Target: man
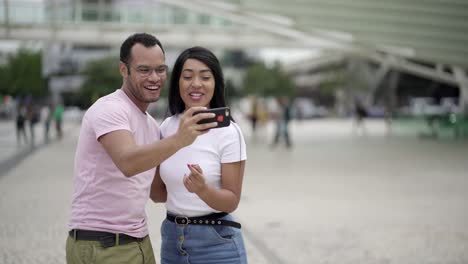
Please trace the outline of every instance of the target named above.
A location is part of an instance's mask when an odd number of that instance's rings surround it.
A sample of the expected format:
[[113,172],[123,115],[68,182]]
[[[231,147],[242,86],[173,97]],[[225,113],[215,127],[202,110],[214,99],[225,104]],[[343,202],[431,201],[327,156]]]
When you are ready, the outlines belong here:
[[285,96],[281,96],[276,98],[279,108],[279,112],[276,121],[275,135],[274,140],[271,147],[275,147],[279,143],[280,137],[284,137],[285,142],[288,149],[292,147],[292,146],[289,134],[289,123],[292,117],[292,106],[291,102],[289,98]]
[[146,111],[149,104],[159,99],[160,91],[166,80],[167,69],[163,47],[154,36],[142,32],[131,36],[124,41],[121,47],[119,69],[123,79],[122,87],[113,93],[101,98],[89,108],[83,118],[75,159],[74,188],[69,226],[70,230],[66,245],[67,264],[84,263],[133,263],[144,264],[155,263],[151,243],[148,236],[147,219],[145,212],[145,205],[149,197],[150,188],[157,166],[164,160],[182,148],[190,144],[200,135],[206,133],[206,129],[214,127],[216,123],[197,125],[198,120],[215,116],[209,113],[192,116],[193,112],[204,109],[203,107],[195,107],[187,110],[182,116],[179,129],[176,134],[161,140],[159,128],[156,122]]

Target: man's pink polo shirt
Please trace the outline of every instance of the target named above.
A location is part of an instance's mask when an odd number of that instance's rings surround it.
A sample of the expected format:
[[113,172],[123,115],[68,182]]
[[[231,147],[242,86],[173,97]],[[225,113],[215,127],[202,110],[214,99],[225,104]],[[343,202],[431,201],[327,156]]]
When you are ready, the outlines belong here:
[[148,235],[147,220],[145,206],[149,198],[150,187],[155,173],[155,168],[127,178],[116,166],[99,141],[99,137],[116,130],[127,130],[131,132],[137,145],[142,145],[155,142],[160,138],[159,124],[147,113],[142,113],[121,89],[101,98],[87,110],[83,118],[75,159],[74,182],[74,189],[71,210],[71,217],[68,227],[72,229],[79,229],[122,233],[136,237],[142,237]]

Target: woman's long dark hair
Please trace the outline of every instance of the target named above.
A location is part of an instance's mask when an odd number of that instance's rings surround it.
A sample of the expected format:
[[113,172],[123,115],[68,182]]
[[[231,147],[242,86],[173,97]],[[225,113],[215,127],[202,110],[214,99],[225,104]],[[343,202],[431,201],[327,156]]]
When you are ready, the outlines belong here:
[[215,84],[214,93],[209,106],[211,108],[224,107],[226,106],[225,95],[225,86],[223,73],[219,62],[215,55],[209,50],[205,48],[197,46],[184,50],[177,59],[174,65],[171,77],[168,98],[168,107],[171,115],[179,114],[185,111],[185,105],[180,94],[179,81],[184,63],[189,59],[194,59],[206,64],[214,76]]

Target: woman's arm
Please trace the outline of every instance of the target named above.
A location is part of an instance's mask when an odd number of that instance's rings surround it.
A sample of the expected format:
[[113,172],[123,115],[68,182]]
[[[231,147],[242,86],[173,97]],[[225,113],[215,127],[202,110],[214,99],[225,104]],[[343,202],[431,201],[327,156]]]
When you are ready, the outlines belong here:
[[207,205],[216,210],[230,213],[236,210],[239,203],[241,196],[242,185],[245,165],[245,161],[238,161],[240,162],[226,163],[222,163],[221,168],[221,189],[217,189],[206,184],[202,169],[196,164],[188,165],[191,172],[189,176],[184,176],[184,184],[188,191],[197,194]]
[[167,198],[167,192],[166,187],[160,176],[159,169],[159,167],[157,167],[154,179],[151,186],[150,197],[155,203],[162,203],[166,202]]

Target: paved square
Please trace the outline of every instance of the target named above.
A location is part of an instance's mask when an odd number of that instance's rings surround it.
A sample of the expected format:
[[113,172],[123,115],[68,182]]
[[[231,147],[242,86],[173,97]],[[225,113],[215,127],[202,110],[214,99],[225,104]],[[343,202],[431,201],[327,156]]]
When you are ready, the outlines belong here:
[[[316,263],[357,264],[391,263],[400,264],[467,264],[468,258],[468,142],[448,139],[439,141],[418,138],[414,136],[385,136],[384,124],[376,120],[368,123],[368,134],[364,136],[352,134],[350,120],[313,120],[292,123],[293,149],[287,150],[281,146],[271,149],[269,143],[273,127],[267,125],[255,138],[251,136],[247,124],[241,122],[248,144],[248,159],[242,201],[235,215],[243,225],[250,263],[257,264],[285,263],[304,264]],[[65,263],[65,243],[71,193],[73,160],[78,131],[75,125],[63,140],[38,149],[5,175],[0,175],[0,263],[9,264],[33,263],[44,264]],[[164,206],[148,203],[151,235],[157,256],[159,256],[159,225],[164,216]]]

